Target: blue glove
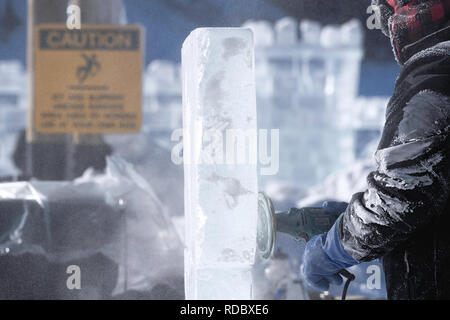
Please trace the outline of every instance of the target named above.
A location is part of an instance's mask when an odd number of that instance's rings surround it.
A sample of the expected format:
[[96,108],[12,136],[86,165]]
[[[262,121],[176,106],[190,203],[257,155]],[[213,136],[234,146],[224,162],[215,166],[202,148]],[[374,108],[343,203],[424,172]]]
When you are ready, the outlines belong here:
[[[338,285],[342,284],[342,277],[337,273],[341,270],[359,263],[346,252],[342,245],[338,231],[338,227],[342,214],[337,220],[329,232],[313,237],[306,245],[303,255],[302,274],[307,284],[322,291],[328,291],[330,284]],[[331,210],[330,203],[325,203],[323,207]],[[337,205],[336,208],[342,208],[342,205]]]

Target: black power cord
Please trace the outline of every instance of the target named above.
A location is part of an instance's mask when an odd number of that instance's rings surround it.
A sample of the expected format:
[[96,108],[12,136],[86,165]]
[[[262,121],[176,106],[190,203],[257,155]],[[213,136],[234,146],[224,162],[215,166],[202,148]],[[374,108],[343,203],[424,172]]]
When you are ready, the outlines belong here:
[[352,281],[355,280],[355,276],[351,273],[346,270],[347,269],[341,269],[343,270],[339,271],[339,274],[346,278],[346,280],[343,291],[341,299],[345,301],[346,297],[348,289],[349,286]]

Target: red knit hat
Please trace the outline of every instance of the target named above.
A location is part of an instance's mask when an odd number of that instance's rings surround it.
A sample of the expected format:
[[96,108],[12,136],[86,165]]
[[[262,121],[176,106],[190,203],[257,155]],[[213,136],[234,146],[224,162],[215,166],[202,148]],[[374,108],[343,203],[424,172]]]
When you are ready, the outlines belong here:
[[406,46],[423,38],[443,28],[448,22],[450,18],[450,0],[385,0],[387,4],[393,8],[393,14],[389,20],[389,30],[395,53],[399,62],[403,64],[408,57],[404,56],[402,51]]

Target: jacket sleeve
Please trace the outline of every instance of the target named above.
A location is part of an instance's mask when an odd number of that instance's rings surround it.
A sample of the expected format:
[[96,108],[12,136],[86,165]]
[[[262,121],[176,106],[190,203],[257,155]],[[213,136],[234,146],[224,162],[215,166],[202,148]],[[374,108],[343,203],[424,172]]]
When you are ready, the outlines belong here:
[[448,203],[449,193],[449,160],[450,98],[431,91],[424,91],[415,95],[404,108],[388,117],[383,132],[382,141],[375,155],[378,169],[368,175],[368,189],[362,193],[355,194],[341,219],[340,234],[344,248],[359,262],[368,261],[381,257],[409,238],[417,230],[429,223],[433,218],[442,214]]

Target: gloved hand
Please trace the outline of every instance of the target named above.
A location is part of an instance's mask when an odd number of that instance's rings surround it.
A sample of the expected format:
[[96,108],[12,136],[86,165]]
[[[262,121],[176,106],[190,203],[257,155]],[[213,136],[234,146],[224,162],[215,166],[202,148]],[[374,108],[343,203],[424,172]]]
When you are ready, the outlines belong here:
[[[301,272],[307,284],[322,291],[328,291],[330,284],[340,285],[342,282],[342,277],[337,273],[343,269],[359,263],[349,255],[345,250],[342,245],[338,231],[338,228],[342,215],[341,215],[330,230],[326,233],[313,237],[306,245],[303,255],[302,267]],[[332,207],[341,210],[343,206],[337,203],[325,203],[323,207],[332,210]]]

